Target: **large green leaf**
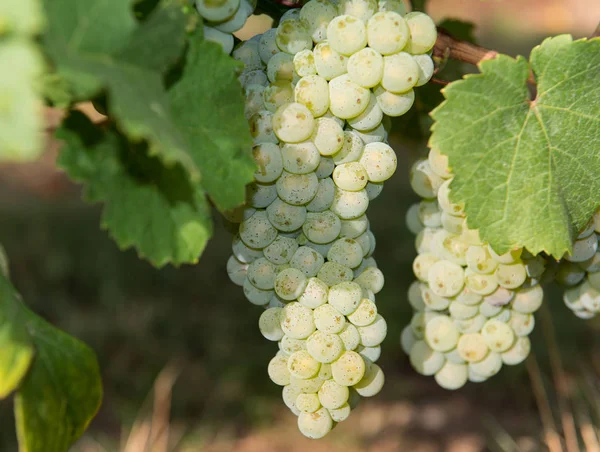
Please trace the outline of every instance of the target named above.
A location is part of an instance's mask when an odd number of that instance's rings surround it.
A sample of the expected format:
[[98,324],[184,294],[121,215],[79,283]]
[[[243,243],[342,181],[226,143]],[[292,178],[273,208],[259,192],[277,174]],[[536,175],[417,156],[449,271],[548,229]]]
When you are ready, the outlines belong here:
[[[464,202],[469,227],[479,229],[482,238],[500,253],[523,245],[534,253],[544,251],[558,258],[572,249],[572,242],[578,231],[584,227],[600,203],[600,88],[600,39],[574,41],[568,35],[546,40],[531,52],[530,66],[524,58],[498,57],[480,64],[481,74],[469,76],[444,88],[446,101],[432,113],[435,122],[430,144],[448,156],[455,178],[451,185],[451,200]],[[527,84],[530,67],[537,81],[537,96],[531,100]]]
[[109,231],[121,248],[135,247],[141,257],[145,257],[158,267],[170,262],[176,265],[184,263],[196,263],[212,233],[210,210],[203,190],[196,184],[191,184],[186,173],[180,165],[165,167],[159,159],[149,156],[142,145],[132,146],[124,138],[113,131],[104,132],[97,128],[81,113],[74,113],[65,122],[63,128],[57,131],[57,137],[66,142],[59,157],[59,165],[64,168],[73,179],[85,184],[85,197],[92,202],[105,202],[101,225]]
[[28,370],[34,354],[34,347],[26,327],[22,308],[18,296],[11,285],[0,271],[0,399],[5,398],[16,389]]
[[57,329],[27,309],[6,277],[0,271],[0,398],[15,390],[15,418],[20,452],[64,452],[83,432],[98,411],[102,398],[102,388],[97,360],[93,351],[80,341]]
[[240,64],[223,53],[220,47],[212,42],[203,40],[200,33],[196,32],[192,37],[184,72],[179,82],[173,86],[169,93],[174,116],[179,126],[195,150],[194,155],[195,161],[202,171],[202,184],[217,207],[222,211],[243,204],[245,195],[244,186],[252,181],[256,165],[251,156],[252,140],[244,113],[244,100],[237,77],[237,70],[241,68]]
[[182,53],[185,43],[186,16],[176,2],[162,3],[146,21],[138,25],[134,19],[130,0],[44,0],[48,21],[48,28],[43,40],[45,48],[55,65],[59,75],[67,81],[76,99],[89,99],[101,90],[106,89],[109,96],[109,112],[132,140],[147,139],[154,151],[167,163],[181,163],[193,179],[199,179],[200,171],[190,155],[192,151],[171,117],[169,103],[162,79],[165,72]]
[[70,445],[80,437],[96,414],[101,404],[103,392],[97,360],[93,351],[83,343],[51,325],[22,306],[27,316],[26,325],[36,349],[36,356],[30,369],[15,397],[15,418],[20,450],[24,452],[66,452]]

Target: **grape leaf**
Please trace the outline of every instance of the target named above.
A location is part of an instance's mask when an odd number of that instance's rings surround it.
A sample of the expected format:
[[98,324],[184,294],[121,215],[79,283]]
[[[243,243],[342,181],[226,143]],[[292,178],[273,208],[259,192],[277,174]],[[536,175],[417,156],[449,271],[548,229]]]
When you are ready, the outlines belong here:
[[9,282],[0,272],[0,399],[5,398],[16,389],[28,370],[34,354],[33,345],[25,326],[23,315],[16,293]]
[[544,251],[558,258],[571,251],[574,238],[586,224],[600,203],[600,114],[600,88],[600,39],[573,41],[568,34],[546,40],[531,52],[530,65],[537,82],[537,97],[531,101],[527,85],[529,66],[524,57],[514,59],[503,55],[480,64],[481,74],[471,75],[446,87],[444,93],[446,100],[432,114],[435,121],[430,145],[448,156],[450,165],[455,177],[451,185],[451,199],[455,202],[464,202],[468,226],[480,230],[481,237],[500,253],[515,247],[524,246],[533,253]]
[[190,48],[182,77],[169,91],[173,114],[179,126],[195,150],[193,155],[197,164],[202,170],[202,184],[217,207],[222,211],[243,204],[245,195],[245,185],[252,182],[256,165],[251,154],[252,140],[244,113],[244,100],[236,74],[236,69],[241,69],[241,65],[223,53],[219,45],[209,41],[204,41],[200,32],[196,31],[190,40]]
[[75,98],[87,100],[105,88],[109,95],[109,112],[118,122],[123,131],[134,140],[148,139],[153,151],[168,164],[181,163],[195,181],[200,178],[200,173],[191,156],[192,151],[179,130],[169,111],[169,102],[162,79],[164,72],[180,57],[185,45],[187,19],[177,2],[161,3],[145,22],[137,25],[131,9],[131,1],[117,0],[44,0],[48,21],[48,26],[43,41],[47,52],[56,66],[58,74],[68,82]]
[[64,452],[82,434],[99,409],[102,398],[102,388],[98,364],[94,352],[80,341],[57,329],[29,310],[6,277],[0,271],[0,397],[4,397],[10,392],[17,390],[14,401],[15,417],[20,450],[28,452]]
[[84,195],[91,202],[105,202],[101,225],[108,230],[122,249],[134,246],[141,257],[145,257],[159,268],[170,261],[176,265],[184,263],[196,263],[212,233],[210,210],[203,190],[199,185],[191,183],[181,165],[165,167],[158,158],[149,156],[143,145],[133,146],[114,131],[102,131],[91,123],[82,113],[74,112],[65,122],[62,128],[57,131],[57,137],[65,141],[58,163],[74,180],[85,183]]

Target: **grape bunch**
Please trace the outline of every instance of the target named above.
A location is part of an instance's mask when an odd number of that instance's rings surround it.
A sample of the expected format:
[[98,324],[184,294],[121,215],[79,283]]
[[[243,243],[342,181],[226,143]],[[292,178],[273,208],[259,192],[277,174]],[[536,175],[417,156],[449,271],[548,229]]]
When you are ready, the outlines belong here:
[[395,152],[386,142],[390,116],[400,116],[408,111],[414,102],[414,87],[425,84],[433,74],[433,62],[428,53],[436,41],[436,27],[425,13],[405,13],[402,1],[342,0],[337,5],[327,0],[311,0],[301,8],[287,12],[277,27],[236,46],[231,55],[246,66],[239,78],[246,97],[246,115],[254,141],[253,156],[258,165],[254,183],[248,187],[245,207],[227,214],[227,219],[238,225],[227,267],[231,280],[242,287],[248,301],[265,308],[258,325],[265,339],[278,342],[279,349],[267,367],[270,380],[283,387],[283,401],[298,418],[299,431],[311,438],[321,438],[347,417],[361,396],[377,395],[384,383],[384,375],[377,363],[388,327],[377,308],[375,296],[384,285],[384,278],[372,256],[376,245],[366,213],[369,203],[381,193],[384,182],[394,174],[397,164]]
[[256,0],[196,0],[196,8],[204,22],[203,32],[205,39],[220,44],[226,54],[230,54],[234,46],[234,38],[233,33],[239,31],[245,24],[256,8]]
[[513,366],[520,363],[529,355],[530,343],[528,337],[535,324],[533,314],[541,305],[544,295],[539,281],[545,270],[545,260],[540,256],[532,256],[524,249],[515,249],[503,255],[497,255],[490,246],[480,240],[478,231],[467,228],[463,205],[453,203],[449,198],[452,177],[447,158],[435,149],[431,149],[427,158],[416,162],[411,171],[411,185],[414,191],[424,199],[410,208],[407,214],[407,226],[417,235],[416,246],[418,254],[413,263],[413,270],[417,279],[409,288],[408,300],[415,312],[410,323],[402,332],[401,344],[415,370],[424,375],[434,375],[437,383],[447,389],[458,389],[468,381],[481,382],[496,374],[504,364]]
[[560,284],[568,287],[565,291],[563,299],[567,307],[578,317],[584,319],[590,319],[600,312],[600,253],[598,249],[598,243],[600,231],[600,210],[595,214],[586,227],[578,236],[573,246],[573,251],[570,255],[566,255],[560,262],[555,277],[556,281]]

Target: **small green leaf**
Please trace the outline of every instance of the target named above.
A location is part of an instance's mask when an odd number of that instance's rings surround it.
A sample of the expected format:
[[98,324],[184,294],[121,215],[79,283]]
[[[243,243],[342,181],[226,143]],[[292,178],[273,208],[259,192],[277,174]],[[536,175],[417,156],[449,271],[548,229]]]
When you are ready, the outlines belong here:
[[537,82],[537,98],[530,100],[527,84],[529,65],[525,59],[503,56],[481,63],[481,73],[451,84],[443,90],[447,100],[432,113],[435,122],[430,145],[447,155],[455,178],[451,185],[453,201],[464,201],[469,228],[480,229],[480,236],[501,253],[513,248],[524,246],[533,253],[544,251],[558,258],[570,251],[577,232],[584,227],[600,203],[600,91],[597,86],[600,75],[600,39],[573,41],[569,35],[546,40],[532,51],[530,64]]
[[171,262],[177,265],[184,263],[196,263],[212,233],[210,209],[206,201],[204,191],[196,184],[191,184],[186,173],[180,165],[165,167],[159,159],[149,156],[147,150],[141,144],[133,147],[121,136],[113,131],[104,132],[94,126],[86,117],[79,113],[73,113],[65,122],[63,127],[57,131],[57,137],[65,141],[58,163],[75,180],[85,184],[85,197],[91,202],[105,202],[101,224],[109,231],[121,248],[135,247],[141,257],[145,257],[158,267]]
[[36,349],[36,356],[30,369],[15,397],[15,418],[20,451],[25,452],[64,452],[81,436],[99,409],[102,399],[102,387],[98,363],[94,352],[82,342],[57,329],[21,305],[26,318],[26,325]]
[[173,86],[169,93],[174,117],[195,151],[193,155],[196,163],[202,172],[202,185],[220,210],[226,210],[242,204],[245,199],[245,185],[252,181],[256,165],[251,156],[252,140],[247,122],[244,116],[244,100],[237,76],[238,63],[223,53],[220,47],[215,43],[203,40],[200,32],[196,32],[191,39],[190,48],[183,75],[177,84]]
[[44,0],[48,20],[48,28],[43,40],[46,49],[57,68],[57,72],[68,82],[76,99],[89,99],[105,88],[109,93],[109,112],[128,136],[137,141],[147,138],[153,151],[168,164],[181,163],[195,181],[200,178],[200,173],[190,155],[192,151],[178,129],[170,114],[169,102],[163,83],[163,74],[181,54],[185,45],[186,16],[176,3],[160,4],[146,21],[138,25],[134,19],[130,1],[122,0]]
[[17,388],[30,366],[34,353],[33,345],[26,328],[23,313],[18,296],[4,275],[0,271],[0,399],[5,398]]

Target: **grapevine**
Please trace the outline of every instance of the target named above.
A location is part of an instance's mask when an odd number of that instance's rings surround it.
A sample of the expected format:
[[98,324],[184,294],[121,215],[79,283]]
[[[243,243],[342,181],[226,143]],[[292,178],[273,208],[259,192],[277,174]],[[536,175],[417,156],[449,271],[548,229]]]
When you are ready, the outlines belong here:
[[[425,11],[426,2],[391,0],[87,0],[3,0],[0,11],[0,162],[31,162],[42,155],[49,135],[61,143],[56,165],[78,184],[86,201],[102,204],[101,225],[121,249],[132,249],[155,266],[197,264],[213,233],[213,210],[232,236],[231,253],[220,269],[256,309],[256,334],[276,344],[263,372],[280,389],[284,405],[296,416],[299,433],[320,440],[349,417],[362,398],[378,396],[384,387],[386,362],[380,359],[399,338],[388,338],[388,325],[403,325],[399,343],[413,369],[447,391],[490,379],[507,366],[521,365],[535,349],[531,340],[537,316],[557,282],[566,310],[581,320],[594,320],[600,312],[600,89],[600,26],[585,39],[563,34],[545,39],[526,57],[514,57],[475,44],[471,25],[448,19],[437,25]],[[100,408],[103,388],[95,352],[31,311],[10,280],[20,266],[0,244],[0,400],[13,397],[19,450],[30,452],[65,452],[80,438]],[[391,178],[406,176],[416,200],[405,213],[390,199],[390,212],[400,210],[414,239],[413,280],[406,293],[389,295],[412,311],[410,318],[391,318],[385,307],[384,273],[375,259],[376,239],[368,208]],[[240,36],[258,14],[269,14],[274,26],[243,41]],[[395,141],[424,152],[403,169],[404,150],[391,148]],[[49,112],[62,118],[57,126],[44,123]],[[476,73],[466,75],[462,62],[476,66]],[[386,278],[402,277],[399,269],[386,270]],[[99,115],[83,114],[93,106]]]

